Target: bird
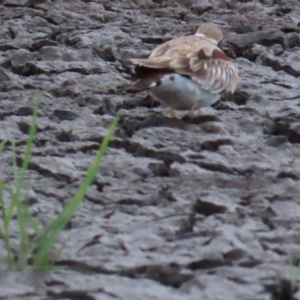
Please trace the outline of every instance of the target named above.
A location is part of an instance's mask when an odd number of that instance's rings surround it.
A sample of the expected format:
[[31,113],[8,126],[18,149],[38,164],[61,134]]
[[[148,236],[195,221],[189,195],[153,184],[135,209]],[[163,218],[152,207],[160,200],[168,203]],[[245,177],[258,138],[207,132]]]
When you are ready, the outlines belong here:
[[188,110],[187,117],[195,117],[195,110],[204,107],[210,106],[217,102],[223,93],[229,92],[234,93],[236,89],[238,78],[238,70],[232,59],[229,58],[218,46],[223,38],[223,33],[214,23],[203,23],[199,27],[194,35],[181,36],[165,42],[154,48],[148,58],[132,58],[130,60],[133,65],[137,81],[130,86],[127,90],[131,93],[136,93],[148,90],[153,98],[159,101],[164,105],[170,108],[170,116],[176,119],[175,110]]

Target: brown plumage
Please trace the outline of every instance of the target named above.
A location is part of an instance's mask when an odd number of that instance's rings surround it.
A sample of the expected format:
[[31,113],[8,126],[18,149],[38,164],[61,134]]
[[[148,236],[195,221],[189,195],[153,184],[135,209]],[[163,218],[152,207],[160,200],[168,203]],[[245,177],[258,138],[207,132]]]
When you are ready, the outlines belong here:
[[[205,106],[210,102],[215,102],[216,96],[227,91],[234,92],[236,87],[238,76],[238,71],[234,64],[217,45],[223,37],[221,30],[213,24],[206,23],[199,27],[196,35],[179,37],[164,43],[154,49],[148,58],[144,59],[130,59],[135,66],[135,71],[139,80],[131,86],[130,91],[137,92],[148,89],[157,90],[155,96],[163,103],[167,102],[161,98],[157,88],[162,80],[171,74],[176,74],[184,76],[195,83],[199,89],[197,95],[202,92],[206,93],[206,99],[205,104],[201,103],[201,99],[190,101],[194,103],[190,109]],[[207,93],[212,94],[211,101],[207,98]],[[186,85],[187,81],[181,81],[182,88]],[[172,94],[172,88],[169,83],[170,94]],[[172,107],[172,103],[168,101],[168,106]],[[180,77],[176,76],[180,81]]]

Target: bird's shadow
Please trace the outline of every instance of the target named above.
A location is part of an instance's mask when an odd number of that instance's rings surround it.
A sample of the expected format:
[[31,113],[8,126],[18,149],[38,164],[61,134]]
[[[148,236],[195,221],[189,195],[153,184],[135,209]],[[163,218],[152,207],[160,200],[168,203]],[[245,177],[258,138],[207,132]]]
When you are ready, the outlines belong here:
[[187,116],[187,115],[182,118],[171,118],[160,113],[158,113],[145,118],[144,120],[139,123],[138,130],[143,128],[156,127],[166,127],[179,129],[186,130],[189,128],[190,124],[200,124],[211,121],[221,121],[214,115],[199,115],[192,118]]

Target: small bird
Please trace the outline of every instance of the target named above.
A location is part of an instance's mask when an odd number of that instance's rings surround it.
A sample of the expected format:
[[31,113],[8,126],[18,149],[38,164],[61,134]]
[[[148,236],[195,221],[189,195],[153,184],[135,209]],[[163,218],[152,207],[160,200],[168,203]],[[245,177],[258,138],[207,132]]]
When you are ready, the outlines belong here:
[[166,106],[171,108],[171,117],[176,117],[174,110],[188,110],[188,117],[195,117],[194,110],[203,107],[209,106],[218,101],[223,92],[234,92],[236,88],[238,77],[238,71],[235,65],[232,61],[218,46],[219,42],[223,39],[223,33],[218,27],[211,23],[204,23],[198,29],[195,35],[183,36],[173,39],[158,46],[153,50],[148,58],[142,59],[133,59],[129,60],[135,65],[135,73],[138,79],[127,91],[137,93],[145,90],[149,90],[152,96]]

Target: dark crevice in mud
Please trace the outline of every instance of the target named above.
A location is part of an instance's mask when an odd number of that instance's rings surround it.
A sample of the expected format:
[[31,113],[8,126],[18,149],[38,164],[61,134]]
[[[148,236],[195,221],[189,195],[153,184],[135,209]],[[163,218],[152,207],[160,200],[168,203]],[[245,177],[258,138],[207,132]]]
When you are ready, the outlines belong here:
[[162,186],[159,189],[158,193],[159,199],[166,199],[168,203],[169,202],[176,202],[176,200],[173,195],[172,191],[172,187],[171,187],[167,184]]
[[[41,59],[37,59],[37,61],[33,60],[29,60],[22,64],[17,66],[12,64],[11,60],[7,60],[1,64],[4,68],[9,69],[12,73],[26,77],[29,77],[39,75],[57,75],[66,73],[71,72],[77,73],[83,75],[92,75],[96,74],[98,75],[105,74],[108,72],[100,68],[89,68],[85,69],[84,67],[78,66],[73,66],[62,68],[59,70],[54,70],[56,69],[51,70],[51,66],[47,67],[47,61],[43,62],[46,64],[45,68],[39,66],[38,64]],[[47,40],[42,40],[32,44],[32,51],[36,51],[35,47],[38,49],[47,46],[56,46],[57,44],[56,42],[52,42]]]
[[69,132],[67,132],[63,130],[59,132],[58,131],[55,135],[55,138],[60,142],[71,142],[78,141],[79,139],[79,137],[75,135],[73,135],[71,131]]
[[[237,265],[241,267],[251,268],[256,266],[261,263],[254,259],[250,257],[248,257],[244,250],[239,249],[237,248],[225,253],[219,257],[205,258],[197,260],[192,262],[187,265],[187,268],[193,270],[198,270],[213,269],[224,266],[228,266]],[[207,242],[209,243],[211,242],[213,238],[212,238]]]
[[99,143],[92,143],[94,144],[83,145],[75,149],[76,148],[68,148],[66,152],[67,153],[76,153],[80,151],[80,152],[84,153],[89,154],[93,151],[98,151],[99,149]]
[[35,139],[34,143],[37,148],[42,147],[44,147],[49,141],[49,139],[39,138],[41,139]]
[[228,167],[221,164],[211,162],[207,162],[195,160],[190,160],[187,162],[197,165],[202,168],[207,170],[220,172],[223,173],[232,175],[236,175],[237,173],[232,169]]
[[206,122],[215,121],[219,121],[219,120],[216,116],[210,115],[200,115],[194,118],[185,118],[185,117],[181,119],[177,118],[172,118],[162,115],[156,114],[158,115],[153,115],[148,117],[142,121],[141,121],[139,125],[139,129],[145,128],[156,127],[167,127],[179,129],[184,130],[188,130],[189,126],[189,124],[201,124]]
[[264,130],[265,133],[274,135],[279,136],[287,136],[289,131],[290,124],[287,122],[279,120],[272,120],[271,118],[267,118],[269,119],[266,119]]
[[267,127],[265,125],[264,132],[269,134],[277,136],[285,136],[288,142],[292,144],[299,144],[300,142],[300,135],[298,132],[297,128],[295,129],[291,128],[291,123],[298,122],[298,120],[275,120],[269,119],[268,125],[266,122]]
[[223,254],[224,259],[228,262],[228,261],[232,262],[235,261],[239,261],[239,260],[244,258],[245,256],[245,251],[237,248],[238,249],[234,249]]
[[300,178],[298,174],[297,176],[297,174],[285,171],[282,171],[277,174],[276,178],[281,179],[285,178],[289,178],[293,180],[298,181]]
[[290,143],[295,144],[299,144],[300,142],[300,134],[296,133],[298,132],[293,131],[289,131],[287,135],[287,138]]
[[249,168],[241,169],[233,168],[234,171],[236,175],[239,175],[244,177],[247,178],[247,179],[252,177],[255,173],[255,168],[251,167],[247,167]]
[[176,232],[176,240],[181,240],[193,238],[199,236],[199,233],[194,233],[193,230],[195,225],[197,221],[196,218],[196,214],[193,212],[187,215],[188,216],[182,218],[180,225],[180,227]]
[[164,161],[165,164],[169,166],[170,165],[174,162],[184,163],[186,161],[184,157],[179,154],[166,151],[158,151],[151,149],[144,148],[141,144],[128,142],[126,144],[126,141],[123,145],[126,151],[134,156],[139,156],[153,158],[155,159]]
[[55,265],[59,267],[63,267],[75,271],[82,273],[89,274],[98,274],[113,275],[118,273],[115,271],[107,270],[100,267],[96,266],[89,265],[84,263],[70,260],[59,260]]
[[144,118],[143,120],[131,119],[129,118],[123,119],[121,125],[125,130],[129,136],[132,136],[134,132],[138,131],[142,129],[154,127],[164,127],[175,128],[185,130],[189,129],[188,128],[188,124],[183,121],[179,119],[177,119],[169,118],[163,115],[159,114],[154,114],[150,117]]
[[44,74],[47,75],[51,75],[55,74],[57,75],[66,73],[71,72],[77,73],[83,75],[105,74],[106,72],[93,71],[89,70],[85,70],[81,68],[72,68],[64,69],[64,70],[60,72],[55,70],[51,71],[46,71],[38,68],[37,69],[33,63],[30,67],[29,65],[19,68],[20,69],[14,68],[13,67],[12,72],[18,75],[23,75],[21,76],[27,77]]
[[[143,119],[124,117],[122,117],[119,124],[125,131],[130,138],[134,133],[134,132],[138,131],[142,129],[156,127],[167,127],[171,128],[184,130],[188,130],[190,124],[200,124],[208,122],[220,121],[219,117],[212,115],[200,115],[194,118],[181,118],[183,119],[175,118],[170,118],[159,113],[154,113],[153,115]],[[215,147],[211,144],[212,145],[203,145],[203,147]],[[224,139],[224,144],[232,142]]]
[[78,262],[64,260],[66,261],[60,261],[56,263],[56,266],[66,267],[69,269],[86,274],[96,274],[115,275],[117,274],[121,276],[138,279],[141,278],[146,278],[160,283],[166,286],[170,286],[174,288],[179,288],[186,282],[192,279],[195,276],[191,273],[182,272],[182,267],[170,264],[168,265],[158,265],[140,266],[135,268],[125,269],[118,271],[111,271],[95,266],[93,266]]
[[180,266],[175,266],[171,265],[157,265],[143,266],[131,269],[124,270],[120,271],[120,275],[132,278],[147,278],[158,282],[166,286],[170,286],[174,288],[179,288],[186,282],[192,279],[195,275],[189,273],[185,274]]
[[4,112],[0,113],[0,121],[2,121],[7,117],[14,115],[15,115],[15,112],[13,111],[9,111],[11,112]]
[[[99,106],[93,110],[93,113],[98,115],[102,115],[109,114],[115,116],[116,110],[112,103],[109,101],[105,100],[106,98],[102,101],[104,102]],[[120,125],[120,120],[119,123]]]
[[198,199],[195,203],[193,207],[193,211],[197,213],[205,216],[209,216],[215,214],[221,214],[225,213],[227,209],[226,206],[220,205],[215,204],[215,203],[204,201],[200,199]]
[[[35,191],[37,194],[42,195],[48,198],[55,198],[58,202],[63,204],[66,200],[67,199],[63,196],[57,194],[57,193],[49,191],[50,190],[45,190],[42,188],[37,188]],[[39,202],[38,201],[37,199],[27,199],[30,201],[29,204],[30,205],[34,205]],[[72,221],[68,222],[65,229],[70,229],[72,226],[71,222]],[[64,186],[64,184],[63,183],[58,186],[61,188],[65,187]],[[38,214],[37,212],[36,214]]]
[[30,52],[34,52],[39,51],[42,47],[49,46],[57,46],[58,44],[57,42],[50,40],[46,39],[42,39],[40,40],[39,40],[32,44],[30,48],[29,49]]
[[226,145],[233,145],[233,144],[232,140],[224,138],[224,139],[211,140],[203,142],[201,145],[201,150],[205,150],[214,152],[218,151],[221,146]]
[[74,300],[96,300],[96,298],[90,295],[89,294],[89,293],[85,291],[75,290],[71,290],[69,291],[56,292],[52,291],[48,292],[48,296],[53,297],[52,299],[63,300],[63,299]]
[[188,123],[193,124],[200,124],[208,122],[219,122],[221,121],[219,117],[216,115],[203,114],[199,114],[194,117],[191,118],[187,116],[185,116],[180,120],[182,120]]
[[207,258],[205,259],[201,259],[197,261],[195,261],[187,265],[187,268],[192,270],[207,269],[212,269],[217,267],[226,266],[230,266],[232,263],[222,258],[210,258],[212,259]]
[[161,199],[154,199],[156,198],[150,199],[139,199],[127,198],[123,198],[125,199],[120,199],[117,203],[117,204],[122,205],[130,205],[128,206],[134,205],[139,207],[152,206],[157,206],[161,204]]
[[270,31],[251,32],[243,34],[236,34],[229,42],[228,40],[226,46],[234,52],[237,57],[243,57],[246,51],[250,51],[253,46],[253,44],[257,44],[269,47],[273,46],[275,44],[280,44],[285,49],[287,41],[285,36],[283,32],[276,30],[268,30]]
[[64,109],[55,109],[52,114],[52,116],[56,117],[59,121],[71,121],[76,119],[79,118],[79,114],[74,112],[70,110]]
[[261,221],[268,227],[270,231],[276,229],[276,227],[273,223],[270,217],[266,216],[267,217],[261,217]]
[[274,283],[267,285],[265,285],[265,289],[271,294],[271,300],[296,300],[296,296],[295,298],[294,295],[297,291],[299,289],[296,287],[292,287],[291,280],[283,279],[281,279]]
[[265,66],[271,67],[274,71],[283,71],[288,74],[294,77],[299,77],[300,75],[300,71],[296,69],[294,69],[292,65],[288,64],[289,63],[285,64],[280,63],[280,61],[273,59],[270,58],[266,56],[262,58],[262,64]]
[[227,95],[221,100],[226,102],[229,101],[235,103],[235,104],[240,106],[241,105],[245,105],[249,99],[250,97],[249,93],[246,92],[241,90],[237,90],[234,94]]
[[248,258],[247,260],[239,262],[239,264],[238,264],[240,267],[253,268],[261,264],[261,261],[258,260],[254,258],[249,257],[251,258]]
[[87,194],[86,193],[85,197],[87,200],[88,201],[97,205],[104,205],[108,204],[106,202],[101,200],[102,199],[97,198],[97,200],[95,197],[91,197]]
[[142,107],[151,108],[158,107],[161,105],[158,101],[154,100],[149,96],[148,96],[141,99],[128,100],[118,105],[117,104],[116,110],[123,109],[129,110],[134,109],[138,107]]
[[[36,163],[30,162],[28,168],[30,170],[36,171],[36,172],[45,177],[51,177],[61,182],[71,183],[74,182],[74,179],[71,179],[73,178],[66,175],[60,174],[56,174],[44,168],[40,165]],[[21,167],[23,163],[23,159],[21,157],[17,157],[17,164],[20,168]]]
[[15,114],[18,116],[32,116],[34,111],[32,107],[28,106],[21,106],[23,107],[19,107],[16,112]]
[[139,128],[141,120],[137,119],[138,118],[133,118],[125,117],[121,116],[120,120],[118,125],[124,130],[127,135],[128,138],[132,137],[133,133],[139,130]]
[[157,36],[158,37],[152,36],[146,36],[144,37],[140,37],[140,39],[141,39],[143,43],[148,44],[153,44],[158,45],[165,42],[170,40],[172,38],[164,38]]
[[37,172],[41,175],[47,177],[51,177],[57,180],[63,182],[67,182],[65,183],[69,184],[73,182],[75,180],[68,176],[60,174],[55,174],[51,172],[48,170],[44,169],[39,165],[30,163],[29,165],[29,169],[33,170]]
[[56,21],[56,20],[51,17],[49,17],[45,16],[44,19],[50,24],[56,26],[60,25],[60,23]]
[[170,165],[168,165],[164,162],[160,162],[156,163],[150,163],[148,166],[148,167],[152,172],[154,176],[162,177],[166,177],[170,176]]
[[[140,157],[144,157],[153,158],[158,160],[162,160],[166,165],[166,166],[170,166],[173,162],[177,162],[182,163],[186,162],[186,159],[181,155],[177,153],[174,153],[166,151],[165,151],[146,148],[141,144],[127,139],[120,140],[122,139],[112,139],[109,144],[109,147],[120,149],[124,148],[126,151],[134,156]],[[103,139],[104,138],[98,139],[90,139],[90,141],[98,142],[101,143]]]
[[15,47],[10,45],[0,45],[0,51],[6,52],[7,51],[12,50],[16,50],[19,49]]
[[16,38],[16,32],[15,34],[14,29],[13,31],[11,27],[8,28],[10,36],[10,37],[12,40]]
[[[11,147],[13,143],[13,141],[9,140],[1,140],[0,138],[0,143],[5,141],[5,146],[4,144],[3,149],[7,150],[11,150]],[[23,146],[27,144],[27,140],[25,139],[17,141],[15,143],[16,146]],[[16,154],[19,155],[20,155],[20,152],[17,148],[16,150]],[[22,152],[21,152],[22,154],[24,153]]]
[[[47,2],[47,0],[29,0],[26,5],[26,6],[30,8],[39,9],[35,7],[39,4],[41,4]],[[54,1],[52,0],[51,0],[52,2]]]
[[293,88],[289,85],[284,83],[279,82],[276,80],[264,80],[266,81],[261,81],[260,84],[274,84],[274,85],[282,87],[287,89],[291,89]]

